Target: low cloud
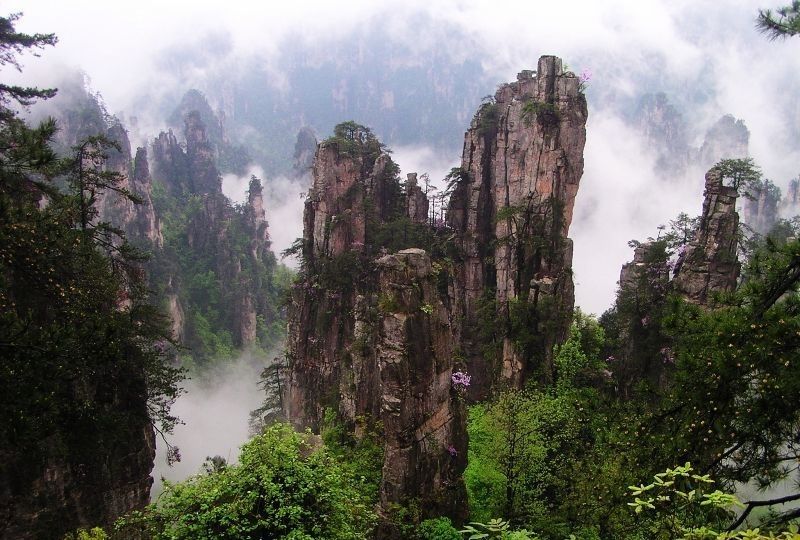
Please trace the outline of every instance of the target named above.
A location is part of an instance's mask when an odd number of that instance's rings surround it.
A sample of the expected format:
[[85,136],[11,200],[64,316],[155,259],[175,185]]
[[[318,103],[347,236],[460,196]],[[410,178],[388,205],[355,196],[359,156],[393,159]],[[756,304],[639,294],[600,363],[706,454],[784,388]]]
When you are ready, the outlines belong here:
[[249,413],[261,405],[264,395],[258,384],[261,372],[274,355],[263,355],[246,354],[233,361],[216,366],[213,370],[184,382],[186,393],[179,397],[171,411],[182,420],[183,424],[176,427],[173,434],[165,436],[169,444],[179,448],[181,461],[170,466],[166,460],[166,445],[163,439],[157,439],[157,454],[153,476],[155,480],[152,490],[153,500],[163,489],[163,479],[173,482],[180,481],[199,473],[207,457],[220,456],[233,464],[237,460],[240,446],[249,439]]

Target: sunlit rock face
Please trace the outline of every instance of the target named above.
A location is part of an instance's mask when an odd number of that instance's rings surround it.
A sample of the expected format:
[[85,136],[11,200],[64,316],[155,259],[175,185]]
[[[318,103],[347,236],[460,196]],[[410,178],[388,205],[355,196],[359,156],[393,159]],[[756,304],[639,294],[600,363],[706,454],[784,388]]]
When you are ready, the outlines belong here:
[[[480,108],[466,134],[461,165],[462,176],[454,189],[447,217],[448,223],[456,232],[463,259],[456,272],[453,294],[455,331],[469,370],[474,376],[473,397],[483,396],[498,379],[517,387],[532,375],[546,380],[552,375],[552,353],[554,345],[566,338],[574,302],[572,274],[572,241],[567,237],[584,164],[583,153],[586,136],[587,105],[577,75],[563,71],[561,59],[547,55],[539,60],[537,72],[523,71],[515,82],[500,86],[493,101]],[[494,336],[482,335],[482,320],[495,320],[498,326]],[[493,362],[486,358],[486,347],[495,347],[499,355]],[[516,319],[521,319],[525,328],[514,328]]]

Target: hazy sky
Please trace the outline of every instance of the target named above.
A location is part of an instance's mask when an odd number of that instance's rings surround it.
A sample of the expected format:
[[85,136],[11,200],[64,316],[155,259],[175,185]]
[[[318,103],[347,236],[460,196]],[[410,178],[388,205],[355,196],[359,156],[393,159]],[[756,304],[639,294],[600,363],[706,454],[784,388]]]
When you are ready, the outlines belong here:
[[[173,1],[169,2],[51,1],[6,1],[5,12],[25,12],[18,29],[30,32],[56,32],[60,41],[56,48],[45,51],[40,59],[25,59],[25,77],[45,84],[66,68],[81,68],[89,75],[93,89],[101,93],[112,113],[140,114],[129,109],[140,94],[182,91],[198,83],[209,70],[236,69],[247,58],[258,57],[269,70],[280,46],[288,39],[322,44],[345,37],[359,28],[380,25],[386,35],[418,48],[421,55],[432,49],[447,51],[455,61],[476,57],[498,83],[512,79],[520,69],[534,67],[540,54],[558,54],[575,69],[590,67],[594,75],[588,90],[590,104],[585,173],[577,199],[573,228],[578,304],[598,314],[611,304],[621,264],[632,256],[626,240],[654,234],[656,226],[683,210],[696,215],[701,207],[702,174],[660,183],[656,178],[653,156],[643,147],[639,134],[625,124],[617,104],[647,89],[663,89],[677,106],[696,103],[687,113],[691,124],[701,131],[726,112],[744,119],[751,132],[751,154],[779,187],[800,172],[800,98],[800,39],[771,43],[755,32],[753,22],[759,7],[777,7],[762,0],[696,1],[683,0],[657,1],[630,0],[541,2],[532,0],[516,2],[458,0],[387,2],[368,1],[236,2]],[[395,155],[402,168],[435,173],[455,165],[453,156],[440,156],[423,147],[400,148]],[[279,219],[271,218],[277,248],[299,235],[301,219],[292,209],[296,206],[281,205]],[[167,52],[197,56],[177,73],[162,62]],[[442,24],[442,31],[418,28],[419,12]],[[453,40],[447,29],[456,26],[469,41]],[[275,84],[281,84],[281,73],[275,71]]]

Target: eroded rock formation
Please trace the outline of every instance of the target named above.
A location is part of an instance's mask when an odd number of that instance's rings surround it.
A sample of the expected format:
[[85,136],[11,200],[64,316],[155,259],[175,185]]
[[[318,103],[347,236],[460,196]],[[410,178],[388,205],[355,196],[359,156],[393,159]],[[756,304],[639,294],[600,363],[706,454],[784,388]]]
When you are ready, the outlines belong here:
[[223,330],[230,330],[234,346],[250,346],[258,340],[258,317],[262,316],[264,324],[270,324],[278,315],[268,277],[276,262],[270,250],[270,242],[261,181],[254,177],[250,181],[247,202],[237,210],[221,190],[221,176],[216,164],[217,156],[215,148],[208,136],[200,114],[192,110],[185,117],[186,150],[171,131],[163,132],[154,140],[152,148],[154,175],[176,199],[190,198],[193,202],[185,211],[182,235],[171,249],[189,251],[183,258],[191,263],[185,270],[196,272],[200,269],[219,284],[217,296],[196,291],[197,286],[183,281],[185,277],[179,272],[163,277],[167,306],[172,317],[174,335],[183,337],[193,347],[200,349],[202,336],[197,325],[198,313],[207,321],[208,312],[213,311],[218,318],[215,322]]
[[660,320],[665,301],[670,290],[670,269],[664,242],[653,241],[635,246],[633,261],[622,266],[615,308],[617,335],[619,350],[609,362],[620,395],[625,398],[632,397],[635,388],[644,381],[656,388],[663,384],[665,371],[671,364],[671,353],[666,336],[662,334]]
[[[466,134],[460,176],[450,201],[447,222],[456,231],[464,260],[457,266],[453,300],[457,338],[471,374],[475,375],[474,396],[482,396],[498,378],[516,386],[535,373],[544,380],[551,376],[553,346],[566,338],[575,296],[572,278],[572,241],[567,237],[583,165],[587,106],[576,75],[563,71],[561,60],[550,55],[540,58],[537,72],[523,71],[516,82],[500,86],[493,101],[480,108]],[[493,336],[481,335],[481,318],[491,320],[498,328]],[[498,359],[487,358],[486,346],[494,346]]]
[[[65,439],[70,439],[72,434],[55,434],[48,440],[40,441],[38,456],[23,456],[0,453],[0,457],[7,466],[0,468],[0,537],[4,540],[61,540],[64,533],[81,527],[112,526],[115,520],[133,510],[142,508],[150,501],[151,473],[155,457],[155,435],[144,408],[144,402],[126,402],[124,396],[116,396],[122,399],[111,406],[127,413],[141,408],[139,421],[132,420],[129,425],[119,426],[112,444],[108,433],[96,434],[84,434],[84,444],[103,444],[108,449],[100,456],[95,447],[84,447],[82,452],[71,454],[65,450]],[[142,381],[130,381],[139,385]]]
[[[384,447],[380,501],[383,514],[394,505],[417,500],[424,514],[463,517],[465,493],[461,477],[465,464],[466,437],[463,404],[450,384],[454,366],[454,347],[446,293],[442,293],[428,253],[420,249],[400,249],[394,254],[385,253],[417,238],[411,231],[427,230],[427,224],[409,223],[409,206],[397,175],[398,169],[373,137],[359,133],[352,140],[334,138],[319,144],[313,168],[313,184],[306,202],[304,218],[303,265],[300,282],[294,287],[289,316],[288,354],[290,365],[284,400],[287,416],[295,425],[320,430],[326,411],[331,409],[354,437],[361,437],[365,430],[380,429]],[[396,534],[386,520],[378,536],[389,538]],[[413,181],[406,184],[407,192],[415,193]]]
[[715,165],[720,159],[727,159],[744,158],[748,156],[749,142],[750,133],[742,120],[729,115],[724,115],[707,131],[703,144],[699,150],[696,160],[703,171]]
[[762,235],[768,234],[778,221],[779,217],[779,205],[781,201],[781,193],[780,189],[768,180],[759,183],[759,185],[751,187],[745,195],[744,202],[744,222],[755,232]]
[[297,179],[309,177],[312,169],[318,142],[312,128],[305,126],[298,131],[294,148],[292,172],[292,176]]
[[641,99],[632,119],[635,126],[640,130],[649,148],[657,154],[656,170],[670,175],[674,175],[685,168],[688,162],[690,145],[688,140],[686,123],[682,115],[670,102],[665,93],[645,94]]
[[[401,186],[396,166],[367,129],[349,122],[336,127],[335,136],[319,145],[313,165],[313,183],[305,204],[302,277],[294,289],[289,323],[288,352],[289,368],[283,403],[288,417],[298,426],[321,429],[326,409],[333,410],[353,435],[359,437],[365,423],[382,426],[385,454],[380,495],[382,509],[417,499],[426,516],[439,512],[462,518],[465,433],[461,388],[454,390],[451,378],[456,369],[467,369],[480,396],[496,383],[518,385],[531,376],[551,377],[553,347],[566,338],[574,301],[571,272],[572,246],[567,236],[583,164],[587,109],[576,75],[563,72],[559,58],[542,57],[537,74],[523,71],[516,82],[499,87],[494,102],[482,106],[466,134],[462,166],[453,173],[454,185],[446,224],[429,225],[427,197],[412,172]],[[498,330],[491,334],[480,328],[487,323]],[[390,527],[379,534],[391,537]]]
[[724,185],[723,176],[713,167],[706,175],[703,210],[695,237],[690,242],[676,264],[675,277],[673,281],[674,290],[691,302],[703,305],[711,303],[713,292],[729,292],[735,289],[739,275],[740,265],[737,258],[738,229],[739,219],[736,210],[736,201],[739,193],[735,187]]

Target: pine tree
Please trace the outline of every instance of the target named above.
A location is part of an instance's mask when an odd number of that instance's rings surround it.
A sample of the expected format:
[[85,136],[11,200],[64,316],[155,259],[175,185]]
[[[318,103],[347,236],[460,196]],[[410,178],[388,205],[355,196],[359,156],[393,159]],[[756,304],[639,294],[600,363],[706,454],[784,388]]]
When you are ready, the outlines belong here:
[[756,27],[771,40],[790,37],[800,34],[800,0],[793,0],[792,4],[779,8],[774,12],[768,9],[760,10],[756,22]]

